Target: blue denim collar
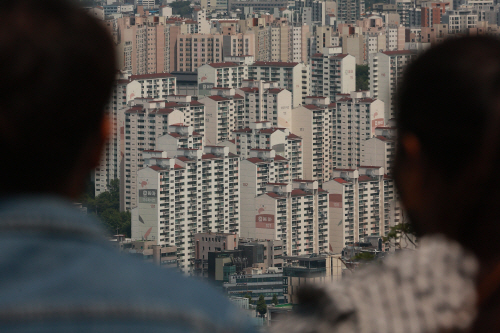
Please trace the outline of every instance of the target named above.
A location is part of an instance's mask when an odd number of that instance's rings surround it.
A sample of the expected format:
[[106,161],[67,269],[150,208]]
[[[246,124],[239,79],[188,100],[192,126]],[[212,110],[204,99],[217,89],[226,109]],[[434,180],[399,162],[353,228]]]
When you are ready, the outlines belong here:
[[41,196],[31,195],[0,199],[0,232],[9,231],[44,232],[71,235],[78,235],[82,237],[105,240],[104,236],[105,232],[99,225],[95,219],[80,212],[75,208],[73,203],[61,197],[46,195]]

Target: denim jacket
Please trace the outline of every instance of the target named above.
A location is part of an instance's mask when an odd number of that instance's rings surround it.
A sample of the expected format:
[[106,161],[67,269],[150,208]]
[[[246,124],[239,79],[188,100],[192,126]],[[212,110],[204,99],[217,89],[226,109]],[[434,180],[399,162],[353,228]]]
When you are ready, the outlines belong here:
[[104,232],[93,219],[82,214],[72,207],[71,203],[55,197],[26,197],[0,201],[0,332],[254,332],[252,328],[240,313],[228,300],[204,283],[185,277],[173,270],[163,269],[117,252],[103,236]]

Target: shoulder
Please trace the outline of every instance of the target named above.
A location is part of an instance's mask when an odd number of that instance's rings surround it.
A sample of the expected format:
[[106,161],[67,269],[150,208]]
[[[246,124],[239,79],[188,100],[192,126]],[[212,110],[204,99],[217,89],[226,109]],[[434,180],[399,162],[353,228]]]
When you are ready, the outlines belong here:
[[302,332],[327,332],[334,328],[342,332],[433,332],[445,329],[463,329],[473,321],[475,314],[474,306],[475,294],[474,280],[477,270],[477,260],[457,244],[439,237],[422,240],[419,250],[396,255],[386,260],[380,265],[374,265],[360,271],[338,284],[318,285],[313,288],[323,299],[322,308],[312,314],[298,315],[294,318],[297,322],[288,322],[291,331],[299,332],[291,328],[301,321],[308,323]]

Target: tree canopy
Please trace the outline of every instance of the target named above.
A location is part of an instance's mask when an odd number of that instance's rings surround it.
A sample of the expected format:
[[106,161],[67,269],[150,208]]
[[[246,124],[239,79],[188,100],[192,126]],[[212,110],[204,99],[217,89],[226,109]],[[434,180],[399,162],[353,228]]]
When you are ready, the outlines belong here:
[[276,294],[274,294],[272,299],[272,303],[276,305],[280,304],[279,303],[279,301]]
[[172,13],[175,15],[179,15],[184,17],[187,16],[191,15],[193,11],[193,7],[190,7],[191,2],[189,1],[177,1],[169,4],[170,7],[172,7]]
[[262,316],[264,316],[267,312],[267,305],[266,303],[263,295],[260,295],[256,305],[257,305],[256,309],[258,313]]
[[369,69],[368,65],[356,65],[356,89],[357,91],[362,90],[369,90]]
[[94,215],[102,222],[105,229],[112,234],[119,233],[124,234],[129,238],[131,235],[131,213],[128,211],[120,212],[119,180],[117,179],[111,181],[108,187],[108,191],[100,194],[95,198],[93,192],[94,194],[93,186],[89,186],[81,201],[82,201],[83,206],[87,207],[88,214]]

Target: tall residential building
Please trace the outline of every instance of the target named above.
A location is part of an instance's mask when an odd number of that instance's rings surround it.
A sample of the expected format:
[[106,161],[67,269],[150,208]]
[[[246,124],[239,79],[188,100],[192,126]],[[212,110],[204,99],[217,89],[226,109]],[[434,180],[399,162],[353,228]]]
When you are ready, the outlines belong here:
[[177,35],[177,47],[176,70],[181,71],[193,72],[199,67],[205,64],[214,63],[219,63],[223,61],[223,35],[201,34],[183,34],[181,35]]
[[169,95],[165,97],[165,101],[160,104],[161,107],[173,109],[181,111],[184,115],[184,120],[183,125],[188,126],[192,126],[195,132],[199,133],[203,137],[205,134],[205,105],[194,99],[190,96],[186,95]]
[[270,37],[271,38],[270,26],[252,26],[247,29],[247,33],[253,33],[255,36],[255,48],[254,55],[256,61],[271,61]]
[[316,180],[321,183],[330,179],[331,169],[333,165],[333,158],[334,151],[332,142],[333,130],[332,118],[334,113],[335,104],[331,104],[329,97],[306,97],[306,104],[292,110],[292,132],[298,135],[302,138],[303,174],[304,179]]
[[[356,92],[352,91],[350,95],[344,96],[335,101],[335,110],[332,116],[334,149],[334,158],[333,165],[337,168],[355,168],[361,164],[363,146],[365,142],[376,135],[376,128],[385,125],[384,112],[384,103],[380,100],[370,98],[370,92]],[[370,165],[383,166],[378,164],[368,164]]]
[[324,183],[323,188],[329,192],[330,219],[332,246],[334,252],[339,252],[347,245],[352,245],[358,242],[362,242],[364,237],[371,236],[386,236],[392,226],[400,223],[401,215],[401,210],[394,191],[394,185],[392,179],[384,175],[384,168],[373,166],[350,169],[333,169],[333,180]]
[[339,54],[332,56],[324,55],[319,53],[313,55],[311,58],[311,95],[328,97],[332,100],[336,99],[337,94],[344,94],[356,90],[356,59],[352,55],[344,54]]
[[[241,88],[236,89],[236,93],[244,97],[244,117],[242,126],[247,127],[254,122],[269,121],[273,126],[280,127],[291,128],[292,116],[292,95],[290,91],[279,88],[278,82],[265,82],[261,80],[243,80]],[[240,126],[236,128],[242,128]]]
[[291,179],[303,179],[302,167],[303,163],[302,154],[302,138],[290,133],[290,129],[273,127],[270,122],[256,122],[249,125],[251,127],[239,129],[233,131],[234,151],[241,159],[246,159],[250,157],[250,154],[253,149],[272,149],[279,155],[288,159],[290,163],[289,173]]
[[389,51],[396,51],[405,49],[406,31],[405,27],[401,25],[389,25],[386,29],[386,49]]
[[255,35],[252,33],[235,33],[237,34],[225,35],[223,37],[223,51],[224,57],[229,56],[239,56],[248,55],[255,56]]
[[310,66],[304,63],[288,62],[266,62],[258,61],[248,67],[248,77],[252,80],[260,80],[278,82],[280,88],[286,89],[292,93],[292,106],[296,107],[304,103],[306,96],[310,96]]
[[231,139],[231,132],[243,124],[244,102],[243,96],[236,94],[234,89],[228,88],[214,88],[211,95],[199,100],[199,102],[205,105],[205,140],[206,144],[214,145]]
[[370,93],[372,98],[380,99],[384,102],[385,106],[384,118],[388,121],[394,118],[394,113],[393,98],[398,84],[402,78],[403,70],[410,61],[416,57],[416,52],[412,51],[404,50],[402,51],[387,51],[378,53],[371,56],[369,61],[370,79]]
[[184,123],[184,115],[182,111],[164,107],[164,102],[147,101],[138,99],[134,101],[130,107],[125,112],[125,150],[123,162],[122,173],[120,177],[120,210],[129,210],[137,206],[137,197],[139,186],[137,179],[137,171],[143,167],[143,150],[156,150],[156,140],[161,136],[168,133],[169,125]]
[[476,28],[478,21],[478,15],[474,12],[472,8],[462,8],[464,9],[452,10],[448,11],[442,15],[441,23],[448,24],[450,34],[454,34],[467,32],[471,28]]
[[125,73],[121,73],[115,82],[110,100],[106,106],[105,112],[111,121],[112,126],[110,139],[106,143],[105,148],[98,167],[94,170],[95,195],[105,192],[111,180],[119,179],[121,174],[120,170],[122,159],[124,155],[124,123],[125,119],[124,112],[129,101],[135,98],[149,97],[152,98],[164,98],[168,95],[176,93],[176,78],[170,74],[166,73],[162,73],[138,75],[129,75]]
[[145,98],[164,99],[167,95],[176,95],[176,77],[171,74],[167,73],[150,73],[152,74],[132,75],[129,77],[129,81],[135,81],[140,84],[140,88],[131,90],[130,93],[134,95],[129,97],[130,99],[137,98]]
[[360,166],[379,166],[383,167],[387,175],[392,175],[392,164],[395,153],[395,148],[396,144],[395,139],[395,128],[391,127],[377,127],[375,130],[375,136],[365,141],[361,145],[361,157]]
[[282,240],[285,255],[307,255],[328,251],[329,244],[328,201],[328,193],[319,187],[317,181],[299,180],[293,180],[292,183],[268,183],[265,187],[264,193],[251,200],[255,205],[251,208],[242,192],[242,212],[241,235],[245,237]]
[[144,168],[138,171],[138,181],[140,185],[138,196],[138,207],[132,211],[132,239],[154,240],[161,246],[177,246],[177,260],[179,269],[186,273],[194,271],[195,249],[195,234],[203,232],[239,233],[239,178],[238,173],[239,159],[236,155],[230,154],[227,147],[206,146],[203,150],[197,149],[180,149],[170,157],[164,151],[156,151],[144,152]]
[[365,11],[365,0],[337,0],[338,14],[338,22],[348,24],[355,24],[357,20],[359,20],[361,16]]
[[307,41],[310,35],[309,25],[304,25],[290,24],[287,22],[277,22],[270,25],[270,43],[269,47],[270,51],[270,60],[276,62],[307,62]]
[[151,21],[144,17],[124,17],[117,19],[118,39],[117,48],[119,69],[129,71],[133,74],[141,74],[170,72],[170,54],[170,27],[158,21]]
[[198,81],[198,96],[204,96],[209,95],[213,87],[234,88],[239,88],[241,85],[243,80],[248,79],[248,66],[232,62],[224,62],[220,63],[212,63],[203,65],[197,69]]

